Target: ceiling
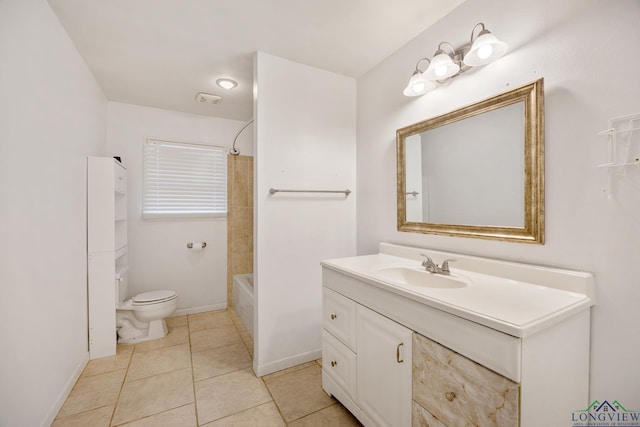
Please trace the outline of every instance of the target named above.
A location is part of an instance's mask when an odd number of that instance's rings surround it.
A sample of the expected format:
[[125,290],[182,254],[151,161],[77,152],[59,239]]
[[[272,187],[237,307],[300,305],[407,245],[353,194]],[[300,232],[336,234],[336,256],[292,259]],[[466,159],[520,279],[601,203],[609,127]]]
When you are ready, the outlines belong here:
[[[253,113],[253,53],[259,51],[355,78],[359,77],[465,0],[155,0],[48,0],[109,100],[237,120],[249,120]],[[223,96],[220,104],[202,104],[195,100],[198,91]],[[223,76],[238,81],[238,87],[229,91],[218,87],[214,82]]]

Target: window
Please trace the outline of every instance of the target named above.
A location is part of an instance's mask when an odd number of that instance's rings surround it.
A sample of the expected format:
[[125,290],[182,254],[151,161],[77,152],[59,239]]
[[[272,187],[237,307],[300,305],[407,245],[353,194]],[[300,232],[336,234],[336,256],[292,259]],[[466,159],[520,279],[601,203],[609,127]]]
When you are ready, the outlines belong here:
[[148,139],[144,145],[143,200],[143,218],[188,217],[225,217],[227,212],[227,156],[225,147],[190,144]]

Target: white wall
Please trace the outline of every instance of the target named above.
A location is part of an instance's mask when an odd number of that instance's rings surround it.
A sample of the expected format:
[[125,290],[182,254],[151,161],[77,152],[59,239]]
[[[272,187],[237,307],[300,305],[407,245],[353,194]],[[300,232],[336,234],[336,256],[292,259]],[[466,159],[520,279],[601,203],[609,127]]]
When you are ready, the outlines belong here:
[[0,279],[2,294],[0,301],[0,426],[49,426],[88,359],[87,318],[86,215],[86,156],[104,154],[106,127],[106,101],[99,87],[57,19],[44,0],[1,0],[0,5],[0,229]]
[[285,189],[355,189],[355,80],[265,54],[258,53],[255,60],[254,80],[258,89],[254,107],[256,140],[254,200],[256,210],[254,215],[256,312],[255,317],[255,346],[254,369],[260,375],[320,357],[321,343],[321,259],[355,255],[355,192],[347,197],[341,195],[268,193],[271,187]]
[[[469,0],[358,80],[358,253],[375,253],[381,240],[464,253],[590,271],[596,276],[597,304],[592,311],[591,399],[616,399],[628,408],[640,408],[640,341],[639,279],[640,195],[638,169],[630,169],[617,185],[615,197],[608,201],[601,190],[606,184],[605,171],[594,166],[606,162],[606,141],[595,133],[606,128],[608,119],[639,112],[640,86],[640,57],[635,54],[640,36],[640,4],[635,0],[623,0],[614,2],[581,0],[521,2],[502,0]],[[546,245],[535,245],[396,232],[395,129],[411,124],[535,80],[545,78],[546,135]],[[510,45],[510,52],[499,61],[458,77],[448,86],[413,100],[401,95],[417,59],[433,52],[440,41],[447,40],[456,45],[465,43],[473,26],[480,21]]]
[[[142,219],[142,183],[143,145],[147,138],[152,138],[180,142],[220,145],[230,147],[237,132],[245,122],[189,114],[114,102],[108,102],[108,134],[107,138],[109,155],[120,156],[128,172],[128,232],[129,298],[140,292],[162,289],[175,290],[178,294],[178,313],[191,313],[200,311],[226,308],[227,284],[227,219]],[[237,146],[243,154],[251,155],[252,147],[246,143],[245,133],[252,134],[248,128],[239,139]],[[204,242],[208,243],[204,250],[190,250],[185,246],[189,242]]]

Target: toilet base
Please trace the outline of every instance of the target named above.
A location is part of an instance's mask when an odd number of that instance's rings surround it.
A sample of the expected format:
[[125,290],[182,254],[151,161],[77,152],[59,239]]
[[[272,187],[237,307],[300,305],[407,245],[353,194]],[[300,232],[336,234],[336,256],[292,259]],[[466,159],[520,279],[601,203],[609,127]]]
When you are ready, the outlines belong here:
[[[118,343],[125,344],[134,344],[142,342],[147,341],[158,339],[163,337],[167,335],[168,331],[165,320],[163,319],[159,319],[157,320],[153,320],[149,322],[149,326],[147,329],[139,330],[139,335],[131,337],[130,336],[124,337],[120,336],[120,331],[118,337]],[[126,328],[123,325],[122,328]]]

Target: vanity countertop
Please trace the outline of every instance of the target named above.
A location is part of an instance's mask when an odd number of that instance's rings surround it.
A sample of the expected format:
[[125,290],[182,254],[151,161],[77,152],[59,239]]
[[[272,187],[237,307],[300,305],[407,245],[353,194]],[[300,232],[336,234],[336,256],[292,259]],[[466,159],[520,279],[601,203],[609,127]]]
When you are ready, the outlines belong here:
[[[516,337],[528,336],[593,305],[593,277],[587,273],[534,266],[432,251],[426,251],[436,259],[441,254],[443,259],[452,255],[460,262],[450,265],[451,277],[465,281],[467,286],[455,288],[432,288],[409,283],[401,283],[387,279],[379,272],[385,268],[400,268],[420,270],[420,260],[414,258],[411,249],[412,258],[384,253],[395,251],[385,250],[382,243],[380,254],[326,260],[321,263],[323,267],[337,271],[388,291]],[[487,269],[500,275],[486,274]],[[476,269],[468,269],[475,266],[481,266]],[[387,244],[387,248],[395,246]]]

